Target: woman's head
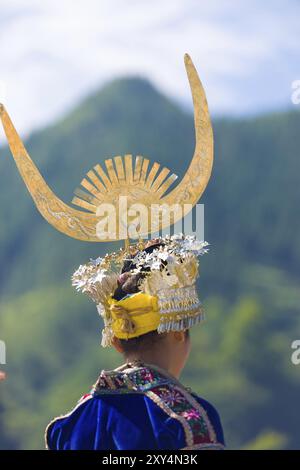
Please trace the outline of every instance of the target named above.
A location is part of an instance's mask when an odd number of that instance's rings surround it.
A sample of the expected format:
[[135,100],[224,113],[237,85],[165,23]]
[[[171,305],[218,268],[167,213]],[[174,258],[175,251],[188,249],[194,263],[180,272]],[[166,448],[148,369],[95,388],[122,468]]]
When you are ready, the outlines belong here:
[[[115,342],[125,355],[140,354],[150,356],[159,351],[172,349],[174,357],[182,356],[177,369],[185,362],[189,351],[189,334],[184,332],[204,320],[204,311],[196,289],[196,280],[198,276],[199,257],[208,251],[206,242],[197,240],[193,237],[181,234],[155,239],[145,243],[141,241],[122,250],[107,255],[103,258],[98,258],[80,266],[72,277],[72,283],[76,290],[85,293],[96,303],[98,312],[104,322],[101,345],[105,347],[112,346],[112,338],[127,339],[127,343]],[[116,273],[122,263],[123,267],[120,273]],[[140,339],[129,341],[138,337]]]
[[[173,331],[161,333],[155,330],[131,339],[119,339],[115,337],[113,341],[113,345],[117,351],[121,353],[127,362],[138,360],[159,365],[178,377],[180,374],[188,358],[190,351],[190,340],[189,329],[182,331]],[[129,259],[124,265],[119,277],[118,286],[114,293],[113,297],[117,300],[121,300],[129,295],[139,292],[139,284],[144,274],[130,275],[130,271],[135,267]],[[160,244],[154,244],[144,250],[150,254]]]

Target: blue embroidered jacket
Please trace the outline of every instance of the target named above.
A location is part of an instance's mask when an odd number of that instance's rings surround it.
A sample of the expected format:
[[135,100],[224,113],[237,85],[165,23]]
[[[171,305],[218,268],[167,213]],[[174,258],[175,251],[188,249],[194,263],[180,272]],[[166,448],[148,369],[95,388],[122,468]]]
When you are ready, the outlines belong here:
[[67,415],[54,419],[48,426],[46,430],[46,447],[51,450],[124,450],[149,449],[153,450],[162,449],[166,450],[187,449],[224,449],[224,440],[222,428],[219,416],[215,408],[205,400],[193,393],[179,382],[154,366],[140,364],[113,371],[102,371],[98,380],[89,394],[81,398],[75,408]]

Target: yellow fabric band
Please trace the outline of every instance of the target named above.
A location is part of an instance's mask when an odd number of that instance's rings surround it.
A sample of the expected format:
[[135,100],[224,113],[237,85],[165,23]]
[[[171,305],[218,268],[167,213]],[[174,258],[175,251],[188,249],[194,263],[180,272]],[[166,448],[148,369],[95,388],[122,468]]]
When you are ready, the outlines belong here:
[[142,292],[140,292],[118,301],[112,298],[109,299],[109,304],[113,322],[112,323],[112,329],[115,336],[120,339],[127,339],[134,338],[155,330],[159,327],[160,317],[158,310],[158,304],[157,297],[146,294]]

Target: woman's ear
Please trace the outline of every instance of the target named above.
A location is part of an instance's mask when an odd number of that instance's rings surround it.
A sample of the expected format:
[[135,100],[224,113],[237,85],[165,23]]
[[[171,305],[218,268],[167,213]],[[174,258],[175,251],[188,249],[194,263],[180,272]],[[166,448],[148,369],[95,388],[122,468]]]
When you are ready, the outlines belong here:
[[122,354],[124,352],[122,347],[121,343],[118,338],[114,336],[112,340],[112,345],[115,349],[118,352]]
[[173,331],[174,339],[179,342],[184,342],[185,340],[185,332],[183,331],[175,331],[174,333]]

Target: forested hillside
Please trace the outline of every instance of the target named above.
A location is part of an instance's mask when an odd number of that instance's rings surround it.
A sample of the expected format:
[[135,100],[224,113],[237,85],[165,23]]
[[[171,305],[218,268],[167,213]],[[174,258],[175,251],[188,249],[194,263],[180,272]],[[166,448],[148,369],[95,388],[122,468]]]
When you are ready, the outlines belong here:
[[[201,202],[205,202],[205,238],[211,245],[210,253],[201,259],[200,294],[206,305],[207,322],[193,331],[194,349],[182,380],[217,406],[223,419],[228,447],[269,448],[300,448],[298,427],[299,415],[300,368],[291,363],[291,342],[300,338],[299,291],[300,266],[299,171],[300,167],[297,143],[300,126],[300,113],[295,111],[240,119],[214,119],[215,160],[212,178]],[[68,411],[79,397],[89,389],[101,368],[113,368],[120,360],[115,352],[100,349],[100,324],[95,307],[70,287],[70,276],[77,266],[91,257],[96,257],[114,248],[106,244],[89,244],[70,239],[57,232],[40,217],[29,196],[7,148],[2,147],[0,153],[0,338],[7,343],[7,381],[0,384],[0,448],[42,448],[44,427],[52,417]],[[31,135],[26,143],[30,154],[55,192],[67,202],[71,201],[73,191],[88,170],[108,157],[125,153],[139,154],[166,165],[182,177],[192,157],[194,142],[193,117],[157,91],[149,82],[133,77],[113,81],[88,98],[58,122]]]

